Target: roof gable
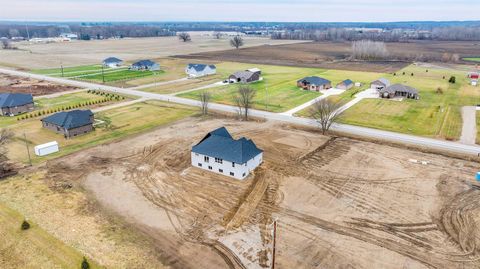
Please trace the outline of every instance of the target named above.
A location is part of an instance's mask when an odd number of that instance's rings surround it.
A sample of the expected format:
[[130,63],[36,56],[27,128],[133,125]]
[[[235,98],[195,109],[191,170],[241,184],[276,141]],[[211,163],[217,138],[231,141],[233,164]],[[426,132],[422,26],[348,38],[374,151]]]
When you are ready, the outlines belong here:
[[201,72],[205,70],[207,67],[211,69],[216,69],[216,66],[214,65],[198,64],[188,64],[188,69],[193,69],[197,71],[197,72]]
[[317,76],[309,76],[311,77],[306,77],[302,79],[301,79],[297,82],[301,82],[305,84],[318,85],[324,85],[329,84],[332,82],[328,80]]
[[107,58],[102,62],[107,63],[118,63],[123,62],[122,60],[115,57],[111,57]]

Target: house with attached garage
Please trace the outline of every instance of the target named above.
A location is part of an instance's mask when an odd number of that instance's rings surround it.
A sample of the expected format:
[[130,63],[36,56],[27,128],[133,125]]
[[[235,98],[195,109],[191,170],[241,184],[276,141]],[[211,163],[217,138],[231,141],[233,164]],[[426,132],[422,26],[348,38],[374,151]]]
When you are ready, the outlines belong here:
[[257,147],[253,141],[243,137],[237,140],[232,137],[224,126],[207,134],[199,143],[192,147],[191,154],[191,160],[192,166],[209,171],[242,180],[246,178],[249,174],[263,162],[263,151]]
[[329,80],[316,76],[309,76],[311,77],[306,77],[297,81],[297,86],[305,90],[318,91],[324,90],[332,88],[332,84]]
[[13,93],[0,93],[0,104],[1,114],[4,116],[13,116],[32,111],[34,110],[34,106],[33,97],[31,94]]
[[229,80],[228,78],[229,83],[250,83],[258,81],[261,79],[261,70],[257,68],[251,68],[253,69],[249,69],[242,71],[235,72],[234,74],[230,75]]
[[337,84],[336,87],[337,89],[346,90],[351,89],[355,85],[353,81],[349,79],[345,80]]
[[381,98],[387,98],[404,97],[412,99],[419,99],[419,94],[418,90],[412,87],[406,85],[400,84],[394,84],[378,91]]
[[159,71],[160,69],[160,65],[157,63],[153,61],[149,60],[142,60],[132,64],[130,67],[131,70],[144,71]]
[[73,111],[61,112],[57,113],[42,119],[42,123],[43,127],[50,130],[60,134],[63,134],[65,138],[73,137],[93,131],[94,115],[91,110],[71,110]]
[[379,78],[381,79],[376,80],[371,83],[371,89],[374,89],[378,91],[386,88],[390,86],[390,82],[389,80],[384,78]]
[[115,57],[108,57],[110,58],[106,58],[102,63],[104,67],[112,68],[116,68],[121,66],[123,63],[123,61],[122,60]]
[[215,65],[197,64],[188,64],[185,71],[186,71],[186,74],[190,77],[199,77],[216,74],[216,67]]

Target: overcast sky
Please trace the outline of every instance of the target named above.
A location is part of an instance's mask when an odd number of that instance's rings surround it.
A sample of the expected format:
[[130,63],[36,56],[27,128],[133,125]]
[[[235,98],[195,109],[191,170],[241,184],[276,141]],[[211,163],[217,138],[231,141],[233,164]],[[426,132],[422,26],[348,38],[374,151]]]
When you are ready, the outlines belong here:
[[0,20],[57,21],[274,21],[329,22],[363,21],[367,22],[390,21],[454,20],[480,20],[480,0],[334,0],[202,0],[198,1],[190,0],[84,0],[0,0]]

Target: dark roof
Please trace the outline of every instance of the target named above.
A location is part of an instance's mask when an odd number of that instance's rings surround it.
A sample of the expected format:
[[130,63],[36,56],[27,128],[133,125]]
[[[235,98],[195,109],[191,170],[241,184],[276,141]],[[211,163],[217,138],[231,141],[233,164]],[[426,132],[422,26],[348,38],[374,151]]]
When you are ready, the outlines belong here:
[[347,86],[350,85],[351,85],[355,82],[351,81],[353,80],[347,79],[343,81],[338,84],[343,84]]
[[136,62],[131,65],[136,66],[142,67],[144,66],[148,67],[158,64],[150,60],[143,60]]
[[418,94],[418,90],[412,87],[406,85],[400,84],[394,84],[380,91],[381,93],[386,92],[390,93],[403,92],[414,94]]
[[20,106],[28,104],[33,103],[33,98],[31,94],[13,93],[0,93],[0,107],[2,108]]
[[212,69],[216,69],[216,66],[214,65],[198,64],[188,64],[188,68],[193,68],[198,72],[202,72],[200,71],[206,70],[204,69],[208,66]]
[[387,87],[390,85],[390,81],[388,79],[384,78],[380,78],[380,79],[374,81],[370,84],[378,84],[376,85],[380,84],[383,85]]
[[243,164],[245,163],[259,154],[264,151],[257,148],[253,141],[243,137],[237,140],[233,139],[229,132],[223,127],[211,132],[196,145],[192,149],[193,152],[211,157],[218,158],[228,161]]
[[329,84],[332,82],[328,80],[317,76],[309,76],[311,77],[306,77],[297,81],[305,84],[316,85],[324,85]]
[[123,62],[122,60],[115,57],[108,57],[110,58],[106,58],[103,62],[104,63],[116,63]]
[[91,124],[91,117],[93,114],[91,110],[71,110],[73,111],[61,112],[57,113],[42,119],[42,121],[56,125],[67,129],[71,129]]
[[246,80],[250,79],[253,75],[254,75],[256,74],[250,71],[238,71],[231,75],[232,76],[236,77],[237,78],[244,78]]

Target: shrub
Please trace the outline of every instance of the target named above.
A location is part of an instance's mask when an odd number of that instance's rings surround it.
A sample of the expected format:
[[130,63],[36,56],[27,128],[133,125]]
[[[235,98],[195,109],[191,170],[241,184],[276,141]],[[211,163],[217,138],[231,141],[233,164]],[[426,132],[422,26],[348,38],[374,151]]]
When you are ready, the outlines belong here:
[[81,269],[89,269],[90,267],[90,266],[86,258],[84,256],[81,264]]
[[393,73],[393,76],[396,76],[396,73]]
[[21,230],[28,230],[30,228],[30,224],[25,220],[24,220],[21,225]]
[[430,71],[427,69],[426,72],[427,73]]
[[404,75],[407,73],[405,72],[401,73]]
[[455,76],[451,76],[449,80],[449,83],[455,84],[456,82],[456,77]]
[[436,93],[439,94],[443,94],[443,89],[440,87],[439,86],[436,90]]
[[411,76],[414,76],[414,73],[411,73]]
[[447,77],[443,76],[443,80],[444,79]]

